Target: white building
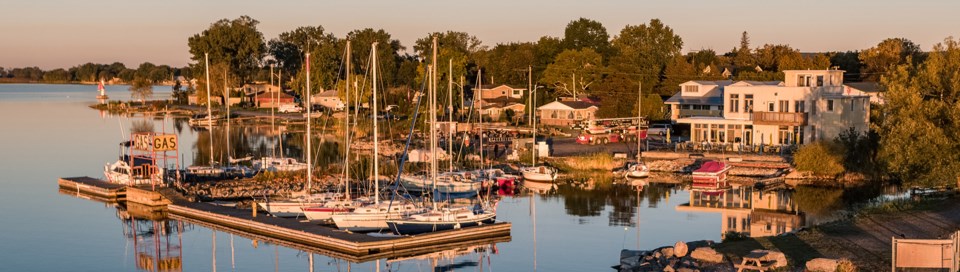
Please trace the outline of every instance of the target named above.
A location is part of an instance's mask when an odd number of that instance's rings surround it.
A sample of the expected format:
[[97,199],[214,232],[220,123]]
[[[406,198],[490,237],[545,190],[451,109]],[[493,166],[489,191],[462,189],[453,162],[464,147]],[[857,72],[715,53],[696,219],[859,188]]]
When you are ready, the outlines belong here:
[[344,109],[345,105],[338,95],[338,90],[327,90],[320,93],[314,94],[311,98],[311,103],[315,105],[320,105],[327,108],[331,109],[335,111],[339,111]]
[[692,142],[760,144],[804,144],[819,140],[831,140],[851,127],[863,133],[868,129],[870,97],[860,92],[846,91],[842,81],[844,70],[786,70],[785,81],[769,82],[747,81],[691,81],[680,84],[681,90],[665,102],[671,109],[671,119],[679,123],[690,124]]

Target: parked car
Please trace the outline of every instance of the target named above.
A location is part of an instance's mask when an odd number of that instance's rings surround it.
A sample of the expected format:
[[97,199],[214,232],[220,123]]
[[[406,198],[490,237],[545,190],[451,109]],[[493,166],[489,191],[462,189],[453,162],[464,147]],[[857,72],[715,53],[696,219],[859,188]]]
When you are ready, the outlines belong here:
[[651,124],[647,131],[648,136],[649,135],[654,135],[665,136],[668,132],[669,130],[669,133],[673,134],[672,124]]
[[279,106],[278,111],[278,112],[283,113],[295,113],[302,112],[303,108],[295,104],[283,104]]

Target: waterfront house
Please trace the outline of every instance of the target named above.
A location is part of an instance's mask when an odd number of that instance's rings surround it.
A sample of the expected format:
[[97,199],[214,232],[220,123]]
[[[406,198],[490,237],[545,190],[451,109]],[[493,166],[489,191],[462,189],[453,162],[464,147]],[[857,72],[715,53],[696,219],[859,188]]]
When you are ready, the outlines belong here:
[[514,119],[523,117],[525,111],[526,105],[518,101],[510,100],[502,100],[504,101],[485,102],[481,102],[480,110],[480,114],[488,117],[492,120],[498,120],[505,115],[508,110],[514,111],[513,117]]
[[502,98],[521,99],[523,96],[527,89],[526,88],[516,87],[504,84],[498,85],[491,85],[483,85],[479,88],[480,94],[480,99],[485,100]]
[[596,112],[599,108],[596,104],[578,100],[566,99],[562,99],[544,105],[537,108],[537,114],[539,118],[539,124],[550,126],[569,126],[584,120],[594,119]]
[[311,104],[318,105],[337,111],[343,110],[345,107],[345,105],[338,95],[338,90],[327,90],[322,92],[315,94],[311,96]]
[[292,96],[283,92],[268,92],[259,94],[257,98],[256,97],[257,105],[261,108],[278,108],[281,106],[291,104],[295,104],[295,98]]
[[844,70],[785,70],[785,81],[691,81],[680,84],[681,90],[665,102],[671,109],[671,119],[678,123],[690,125],[690,139],[694,142],[717,143],[768,144],[804,144],[819,140],[831,140],[851,127],[863,133],[868,129],[870,97],[860,92],[847,92],[842,81]]

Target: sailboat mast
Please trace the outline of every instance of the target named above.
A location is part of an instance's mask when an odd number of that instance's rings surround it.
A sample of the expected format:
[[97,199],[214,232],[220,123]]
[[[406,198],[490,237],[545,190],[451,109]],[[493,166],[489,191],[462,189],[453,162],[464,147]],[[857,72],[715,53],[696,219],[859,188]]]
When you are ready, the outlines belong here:
[[213,154],[213,142],[212,119],[211,97],[210,88],[209,65],[208,53],[205,53],[205,66],[207,97],[207,105],[208,131],[210,135],[209,141],[210,149],[210,154],[209,152],[210,159],[208,163],[212,166],[214,157]]
[[452,135],[455,130],[451,131],[454,125],[453,122],[453,99],[452,92],[453,88],[452,73],[452,63],[453,65],[452,58],[450,58],[448,67],[449,69],[447,77],[448,77],[448,87],[447,91],[448,95],[448,105],[449,109],[447,113],[448,115],[447,137],[448,149],[447,151],[449,160],[449,171],[452,172],[453,170],[453,158],[452,154],[453,150],[453,140]]
[[531,93],[529,97],[530,103],[530,123],[532,127],[531,152],[531,162],[533,167],[537,166],[536,165],[536,151],[535,153],[536,145],[536,128],[534,118],[535,110],[534,106],[535,104],[534,97],[535,93],[532,86],[532,66],[528,66],[528,87]]
[[640,136],[641,130],[640,132],[642,121],[641,109],[642,103],[642,82],[638,82],[638,121],[636,129],[637,145],[637,160],[639,163],[640,159],[641,141]]
[[432,40],[432,55],[430,69],[431,73],[430,82],[431,86],[429,95],[430,99],[430,124],[429,128],[430,132],[431,170],[431,179],[435,187],[436,180],[438,176],[437,165],[437,157],[436,118],[436,88],[437,52],[438,39],[435,35]]
[[[345,185],[346,199],[350,201],[350,167],[349,160],[351,143],[350,142],[350,114],[349,107],[345,111],[346,115],[345,120],[345,154],[344,161],[345,177],[344,181]],[[350,106],[350,74],[352,73],[351,66],[351,40],[346,40],[346,81],[345,88],[346,101],[345,105]]]
[[372,73],[373,97],[372,95],[373,103],[372,101],[373,113],[372,115],[374,124],[373,135],[374,147],[373,151],[374,165],[373,164],[374,172],[373,182],[374,186],[375,204],[379,204],[379,169],[378,164],[379,160],[378,132],[378,123],[377,117],[378,113],[377,108],[377,93],[378,89],[377,78],[377,47],[378,43],[374,42],[371,49],[372,61],[371,69],[373,69]]
[[[483,131],[483,123],[482,106],[481,102],[477,108],[479,121],[478,131],[479,133],[479,142],[478,140],[480,163],[480,170],[484,169],[484,164]],[[482,71],[478,66],[477,89],[481,91],[475,93],[476,101],[480,101],[482,89]]]
[[[271,99],[274,104],[274,105],[271,109],[271,134],[275,132],[275,116],[274,112],[275,110],[276,100],[272,99],[272,96]],[[271,70],[271,87],[273,86],[274,82],[273,80],[275,75],[274,72],[274,64],[271,64],[270,68]],[[274,157],[276,157],[276,148],[273,148],[272,152]],[[278,93],[279,91],[279,86],[278,88]]]
[[309,51],[306,55],[306,72],[307,76],[306,83],[306,98],[307,116],[306,120],[307,124],[306,129],[306,141],[307,181],[306,192],[310,195],[312,184],[312,166],[311,127],[311,82],[310,78],[312,77],[310,71],[310,55]]
[[[283,92],[282,85],[282,69],[278,71],[278,80],[277,84],[279,89],[276,95],[276,99],[274,101],[274,108],[279,107],[279,103],[280,93]],[[284,150],[282,142],[282,133],[278,131],[279,147],[280,147],[279,151],[281,159],[283,156],[284,158],[283,150]]]
[[227,72],[228,71],[224,70],[224,92],[226,95],[226,125],[226,144],[228,161],[228,165],[232,164],[231,160],[232,158],[230,142],[230,94],[229,89],[227,83]]

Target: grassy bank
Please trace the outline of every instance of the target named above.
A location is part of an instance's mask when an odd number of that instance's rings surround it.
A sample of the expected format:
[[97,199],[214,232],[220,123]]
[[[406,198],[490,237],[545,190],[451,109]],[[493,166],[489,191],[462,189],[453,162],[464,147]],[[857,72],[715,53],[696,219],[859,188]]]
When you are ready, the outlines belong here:
[[549,162],[559,169],[564,172],[589,171],[609,171],[618,166],[618,162],[613,157],[611,153],[595,153],[589,155],[570,157],[559,158],[551,160]]

